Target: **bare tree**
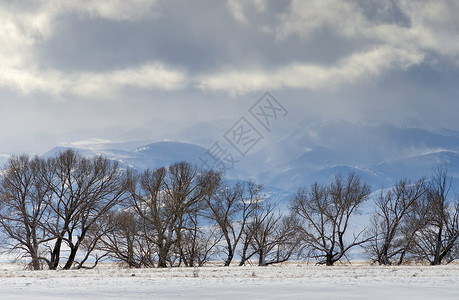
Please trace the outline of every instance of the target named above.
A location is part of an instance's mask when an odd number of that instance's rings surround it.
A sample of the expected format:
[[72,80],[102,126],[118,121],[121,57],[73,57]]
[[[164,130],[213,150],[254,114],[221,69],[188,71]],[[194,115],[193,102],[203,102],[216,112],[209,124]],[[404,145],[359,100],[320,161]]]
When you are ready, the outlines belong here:
[[52,193],[52,197],[47,203],[51,213],[50,221],[46,223],[46,229],[54,238],[54,245],[50,245],[50,257],[47,261],[50,269],[56,269],[60,261],[63,242],[71,249],[63,269],[71,268],[82,243],[91,227],[113,207],[123,201],[125,191],[123,178],[117,163],[102,157],[96,157],[89,159],[83,157],[73,150],[69,149],[48,160],[47,167],[42,174],[44,180]]
[[305,222],[305,226],[302,231],[304,243],[303,246],[311,250],[314,257],[319,259],[319,264],[325,264],[330,266],[345,256],[349,249],[364,243],[369,239],[360,239],[362,232],[354,236],[350,242],[346,242],[345,235],[349,228],[349,223],[359,206],[367,199],[370,192],[370,188],[367,184],[361,183],[360,178],[351,172],[345,180],[342,175],[336,175],[334,181],[328,186],[323,186],[316,183],[312,185],[310,191],[303,188],[299,189],[291,205],[293,212],[297,214]]
[[[297,216],[290,214],[286,216],[278,215],[279,221],[275,224],[271,239],[266,239],[267,242],[264,251],[265,258],[261,262],[267,265],[286,262],[296,253],[300,245],[301,239],[298,229],[298,221]],[[263,232],[269,233],[265,229]],[[267,225],[265,228],[269,228]]]
[[163,193],[164,183],[167,174],[167,170],[163,167],[152,171],[148,170],[143,173],[139,178],[134,177],[129,186],[130,198],[130,202],[136,213],[145,224],[145,228],[151,228],[151,241],[157,248],[161,267],[166,267],[167,260],[167,256],[171,247],[175,241],[174,236],[173,216],[169,216],[167,208],[168,204],[165,200],[168,200]]
[[178,246],[180,247],[179,253],[181,256],[182,262],[188,267],[201,266],[209,260],[215,252],[217,244],[221,241],[222,237],[219,228],[211,224],[205,224],[205,219],[201,216],[202,212],[202,209],[196,209],[189,213],[187,222],[186,229],[183,233],[181,242]]
[[413,221],[419,228],[416,233],[413,245],[411,251],[417,259],[423,260],[427,260],[433,265],[439,265],[445,261],[450,262],[458,258],[457,254],[459,231],[459,202],[457,198],[451,199],[449,196],[451,185],[451,180],[447,174],[448,172],[446,167],[440,167],[432,177],[427,187],[425,201],[419,205],[416,210],[412,215]]
[[300,240],[297,228],[296,216],[292,214],[288,216],[284,216],[279,212],[275,212],[275,206],[265,202],[258,205],[253,216],[244,231],[244,244],[248,246],[248,252],[246,251],[243,259],[246,261],[254,255],[258,257],[258,266],[266,266],[272,264],[285,262],[291,257],[299,245]]
[[92,229],[98,233],[103,230],[104,234],[97,242],[96,247],[98,251],[109,257],[118,261],[126,263],[130,267],[138,268],[143,267],[155,267],[154,254],[157,251],[154,244],[150,242],[150,233],[145,225],[135,212],[133,212],[128,209],[125,209],[118,212],[110,211],[100,223],[100,226]]
[[150,238],[152,243],[157,247],[158,267],[166,267],[172,253],[171,248],[177,249],[182,260],[186,262],[187,258],[181,247],[184,232],[186,232],[190,214],[197,208],[199,203],[207,193],[212,192],[208,188],[208,184],[204,184],[206,175],[199,172],[198,168],[186,162],[179,162],[173,164],[167,168],[161,168],[151,171],[147,170],[138,178],[131,182],[129,190],[131,195],[130,199],[132,207],[150,230],[152,234]]
[[49,189],[43,182],[40,177],[40,168],[43,168],[44,161],[37,157],[31,158],[25,154],[17,157],[13,157],[9,160],[5,170],[1,177],[0,188],[0,224],[3,230],[6,234],[10,250],[18,250],[21,256],[31,258],[31,267],[35,270],[40,269],[43,251],[43,244],[47,242],[50,238],[48,234],[43,228],[43,224],[49,222],[48,199],[51,195]]
[[197,239],[202,236],[198,234],[198,220],[201,215],[203,207],[203,199],[207,196],[212,195],[217,189],[220,179],[219,174],[212,171],[200,171],[197,167],[185,162],[180,162],[169,165],[168,172],[169,176],[166,179],[164,192],[173,204],[172,213],[175,217],[175,224],[174,222],[176,241],[175,245],[179,252],[180,259],[187,266],[192,266],[194,263],[189,262],[183,250],[184,239],[183,235],[190,231],[193,233],[188,235],[188,239],[192,238],[192,244],[197,245]]
[[405,228],[407,224],[407,217],[416,206],[416,202],[421,199],[425,193],[424,178],[413,183],[406,179],[399,181],[390,191],[381,191],[380,197],[375,200],[376,208],[376,212],[371,221],[371,225],[369,233],[372,238],[366,250],[371,256],[373,261],[377,262],[381,265],[389,265],[396,261],[400,264],[403,260],[404,255],[410,247],[411,235],[406,233],[411,232]]
[[182,228],[179,235],[180,239],[179,238],[175,246],[178,251],[177,253],[180,257],[180,262],[188,267],[201,266],[210,259],[222,237],[213,224],[209,224],[205,214],[206,206],[206,199],[212,198],[218,190],[221,183],[221,174],[210,170],[198,172],[197,184],[198,198],[194,201],[190,205],[181,219],[180,225]]
[[[96,267],[98,263],[107,257],[115,258],[119,253],[115,251],[120,249],[118,248],[111,248],[109,252],[107,248],[104,247],[106,242],[112,238],[115,232],[119,232],[120,227],[125,228],[129,218],[121,213],[117,214],[114,210],[110,210],[97,218],[96,222],[89,228],[86,234],[86,238],[81,242],[80,251],[84,254],[79,260],[75,260],[74,263],[76,269],[92,269]],[[86,266],[85,264],[90,257],[95,262],[90,266]],[[125,227],[121,226],[125,225]]]
[[252,181],[248,182],[237,181],[234,185],[223,185],[216,193],[208,195],[205,199],[207,207],[207,217],[215,222],[220,229],[224,239],[226,256],[224,265],[228,267],[233,259],[240,241],[247,226],[249,218],[253,215],[256,205],[262,200],[260,194],[263,186],[256,184]]

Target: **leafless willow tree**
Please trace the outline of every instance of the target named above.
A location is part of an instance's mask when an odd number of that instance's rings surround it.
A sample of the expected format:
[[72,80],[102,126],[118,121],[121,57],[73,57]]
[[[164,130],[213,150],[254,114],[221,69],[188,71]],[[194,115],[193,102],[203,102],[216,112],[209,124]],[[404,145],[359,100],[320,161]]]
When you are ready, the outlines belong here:
[[182,218],[181,224],[182,228],[180,238],[176,244],[176,248],[180,257],[180,262],[188,267],[201,266],[210,259],[222,237],[221,233],[217,229],[213,224],[209,224],[205,214],[206,206],[206,199],[212,198],[216,193],[221,183],[221,174],[211,170],[200,171],[197,182],[199,193],[197,199],[190,206]]
[[181,260],[185,265],[189,265],[188,257],[184,250],[181,246],[186,243],[185,238],[190,238],[184,234],[190,230],[190,222],[193,223],[193,217],[196,211],[200,206],[199,204],[206,195],[213,192],[213,185],[208,182],[212,176],[205,172],[199,172],[198,168],[186,162],[179,162],[171,165],[167,168],[163,167],[152,171],[148,170],[138,177],[134,177],[129,186],[130,198],[130,204],[138,215],[143,221],[151,234],[149,238],[157,249],[158,262],[157,267],[166,267],[171,260],[172,250],[176,250]]
[[229,266],[233,259],[249,220],[253,215],[258,202],[263,200],[260,194],[263,187],[252,181],[246,182],[239,181],[232,185],[227,184],[221,186],[216,193],[210,194],[204,198],[206,205],[206,217],[215,222],[221,231],[225,245],[224,249],[226,256],[224,265]]
[[90,233],[98,234],[104,231],[104,235],[97,241],[96,247],[97,251],[117,261],[125,263],[130,267],[138,268],[143,267],[155,267],[155,263],[154,256],[157,251],[155,245],[150,240],[151,231],[150,233],[142,219],[138,218],[138,214],[127,209],[119,211],[110,211]]
[[[36,157],[32,159],[26,156],[11,159],[2,177],[1,190],[2,197],[1,222],[9,238],[18,242],[12,249],[19,247],[32,258],[33,269],[39,268],[40,262],[47,262],[49,269],[57,269],[62,255],[62,247],[63,243],[70,248],[69,254],[66,258],[64,269],[71,268],[83,242],[88,242],[87,233],[104,214],[123,199],[124,191],[122,176],[117,164],[102,157],[85,158],[70,149],[47,159]],[[90,252],[94,249],[93,243],[87,243],[85,248],[88,252],[83,255],[83,260],[79,262],[79,267],[87,260]]]
[[244,231],[243,243],[244,245],[241,263],[247,261],[253,256],[258,257],[258,266],[264,266],[287,261],[295,252],[300,243],[300,238],[298,231],[296,216],[292,214],[288,216],[283,216],[283,214],[274,210],[276,206],[266,203],[259,203],[255,212]]
[[433,265],[441,265],[444,261],[450,262],[458,258],[459,228],[459,202],[457,198],[450,197],[451,180],[448,176],[448,172],[446,167],[441,167],[435,172],[427,186],[425,200],[416,207],[416,209],[411,216],[412,222],[418,229],[415,234],[413,246],[411,249],[412,254],[419,260],[427,260]]
[[87,237],[88,232],[110,209],[124,200],[125,195],[124,190],[125,182],[117,163],[102,157],[85,158],[73,150],[69,149],[47,160],[47,164],[41,175],[43,179],[52,193],[52,197],[47,205],[50,210],[50,221],[44,224],[46,231],[55,238],[49,247],[50,257],[47,261],[50,269],[56,269],[60,261],[63,242],[70,250],[63,269],[70,269],[73,265],[76,256],[82,243]]
[[335,180],[331,184],[327,186],[316,183],[312,185],[310,189],[300,188],[291,204],[292,210],[298,217],[304,221],[305,225],[302,229],[303,241],[303,246],[311,251],[312,256],[319,259],[318,263],[330,266],[344,257],[351,248],[365,243],[368,239],[361,238],[362,232],[355,234],[349,243],[345,236],[349,228],[350,220],[360,205],[367,199],[370,192],[370,187],[366,184],[361,182],[360,178],[356,175],[352,173],[345,178],[339,174],[335,176]]
[[[294,214],[286,215],[271,213],[273,214],[262,222],[254,235],[252,244],[259,248],[257,253],[260,266],[266,266],[272,264],[282,263],[288,261],[298,250],[301,240],[298,229],[297,217]],[[254,246],[253,249],[257,249]]]
[[210,224],[206,224],[206,220],[202,214],[202,208],[194,210],[189,213],[187,217],[188,218],[186,228],[183,233],[181,242],[179,245],[179,253],[181,256],[181,261],[185,266],[189,267],[202,266],[211,259],[217,248],[218,243],[222,240],[222,234],[217,226]]
[[43,168],[44,161],[37,157],[31,158],[26,155],[12,157],[7,163],[6,168],[1,177],[0,186],[0,226],[6,234],[7,240],[7,249],[14,251],[19,251],[20,255],[31,259],[31,267],[35,270],[41,269],[41,261],[43,258],[43,245],[52,238],[46,230],[44,230],[43,225],[50,221],[48,206],[50,202],[51,193],[48,187],[41,179],[39,170]]
[[371,221],[370,228],[368,234],[372,237],[366,249],[373,261],[377,262],[381,265],[389,265],[397,261],[399,265],[402,263],[406,253],[412,245],[413,234],[416,230],[413,223],[409,223],[407,217],[409,216],[425,194],[424,178],[415,182],[406,179],[398,182],[391,190],[387,191],[382,190],[380,196],[375,200],[376,208],[376,212]]

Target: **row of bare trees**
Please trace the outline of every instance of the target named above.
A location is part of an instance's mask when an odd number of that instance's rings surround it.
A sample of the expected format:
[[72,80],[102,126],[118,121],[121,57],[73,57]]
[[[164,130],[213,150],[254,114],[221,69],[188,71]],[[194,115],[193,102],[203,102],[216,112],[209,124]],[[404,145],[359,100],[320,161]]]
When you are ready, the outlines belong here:
[[447,177],[447,168],[439,168],[429,180],[423,179],[413,182],[406,180],[399,181],[390,191],[382,191],[376,201],[376,212],[371,222],[370,230],[367,234],[371,237],[367,250],[372,260],[382,265],[401,264],[407,260],[422,261],[428,261],[432,266],[451,262],[459,257],[459,200],[450,198],[451,180]]
[[164,267],[176,265],[183,265],[188,267],[201,266],[216,255],[223,257],[225,267],[230,265],[237,253],[241,265],[256,255],[260,265],[265,265],[285,261],[294,253],[298,239],[288,219],[274,209],[261,193],[262,187],[252,182],[237,181],[233,184],[224,183],[220,175],[211,171],[200,171],[189,163],[180,162],[152,171],[148,170],[139,175],[129,174],[129,183],[126,189],[127,199],[117,211],[113,210],[109,217],[110,221],[104,224],[111,224],[112,228],[106,232],[105,237],[98,240],[98,250],[113,258],[124,262],[133,267]]
[[40,269],[43,262],[51,269],[57,269],[61,262],[64,247],[67,253],[63,268],[68,269],[74,265],[77,254],[82,254],[81,266],[88,258],[91,251],[99,237],[93,237],[87,248],[81,246],[88,242],[88,232],[100,219],[114,207],[124,200],[125,179],[121,174],[117,163],[100,157],[88,159],[78,155],[70,150],[49,159],[34,158],[24,155],[10,159],[8,164],[1,177],[0,188],[0,225],[6,236],[5,243],[8,249],[30,258],[32,269]]
[[356,226],[360,208],[370,197],[370,187],[354,174],[336,176],[330,184],[324,185],[316,183],[309,188],[300,188],[289,204],[289,209],[280,209],[264,195],[261,186],[252,181],[227,182],[217,172],[201,170],[185,161],[140,173],[123,169],[115,162],[102,157],[85,158],[71,149],[49,158],[31,157],[24,155],[11,158],[0,177],[0,225],[3,236],[1,247],[10,251],[29,261],[32,269],[83,268],[88,261],[94,262],[93,267],[104,257],[123,262],[132,267],[201,266],[210,260],[221,259],[226,267],[237,259],[240,265],[255,261],[261,266],[284,262],[293,258],[313,258],[320,264],[332,265],[336,262],[348,258],[350,249],[362,246],[373,261],[383,265],[416,260],[429,261],[432,265],[451,262],[459,257],[459,207],[457,199],[452,199],[450,193],[451,182],[445,168],[441,169],[430,179],[422,179],[415,182],[403,180],[390,190],[383,190],[375,199],[375,214],[366,228]]
[[296,231],[292,230],[292,222],[267,201],[262,193],[262,187],[252,182],[225,183],[220,175],[212,171],[203,171],[184,161],[138,174],[131,170],[122,170],[117,163],[102,157],[85,158],[71,149],[50,158],[31,157],[24,155],[11,158],[0,177],[0,226],[4,237],[1,247],[19,255],[19,258],[28,259],[32,269],[40,269],[45,265],[49,269],[81,267],[90,259],[96,263],[102,258],[109,257],[126,263],[132,267],[165,267],[175,265],[200,266],[213,257],[224,256],[225,265],[229,265],[237,254],[243,264],[254,257],[259,257],[259,264],[264,265],[285,261],[293,254],[297,243]]

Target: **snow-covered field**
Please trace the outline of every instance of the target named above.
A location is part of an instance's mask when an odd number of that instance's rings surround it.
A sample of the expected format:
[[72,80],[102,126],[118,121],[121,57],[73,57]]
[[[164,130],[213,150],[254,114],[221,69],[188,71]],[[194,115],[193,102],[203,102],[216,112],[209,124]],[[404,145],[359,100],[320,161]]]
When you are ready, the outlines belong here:
[[28,271],[23,269],[23,265],[0,263],[0,299],[175,299],[359,299],[459,299],[459,264],[438,267],[422,266],[383,267],[360,264],[330,267],[291,263],[280,266],[258,267],[218,267],[158,269],[129,269],[113,264],[103,264],[92,270],[50,271]]

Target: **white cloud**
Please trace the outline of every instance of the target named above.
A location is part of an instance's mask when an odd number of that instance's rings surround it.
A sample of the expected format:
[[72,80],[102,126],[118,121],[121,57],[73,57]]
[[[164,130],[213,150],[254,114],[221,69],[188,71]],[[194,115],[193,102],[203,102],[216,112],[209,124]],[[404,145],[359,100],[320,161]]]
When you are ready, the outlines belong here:
[[343,35],[352,36],[365,22],[365,21],[359,10],[358,6],[351,2],[339,0],[316,0],[308,1],[294,0],[291,4],[289,12],[282,16],[282,21],[277,31],[278,38],[282,38],[294,34],[307,38],[313,31],[325,26],[333,28],[339,33]]
[[259,13],[265,11],[266,7],[265,0],[254,0],[250,1],[244,0],[227,0],[227,7],[233,18],[239,22],[244,24],[248,24],[249,20],[246,15],[246,11],[254,9]]
[[[204,90],[216,90],[225,91],[233,95],[262,90],[284,88],[298,88],[321,89],[345,83],[352,83],[358,80],[364,80],[369,76],[377,76],[392,69],[404,69],[424,62],[425,54],[431,52],[459,64],[459,26],[457,20],[459,13],[459,2],[454,0],[440,1],[436,0],[422,1],[405,0],[398,2],[401,10],[410,20],[410,26],[405,27],[395,23],[382,23],[367,19],[356,2],[337,0],[315,0],[309,1],[293,0],[288,12],[281,16],[281,22],[266,32],[273,32],[280,42],[293,35],[305,40],[309,39],[315,31],[325,28],[352,41],[365,41],[363,49],[343,58],[333,65],[327,66],[299,62],[287,65],[276,70],[263,69],[229,70],[203,76],[198,79],[198,87]],[[232,10],[234,18],[244,21],[242,6],[234,1]]]
[[412,49],[423,52],[430,51],[457,61],[459,57],[459,26],[457,20],[459,13],[459,2],[454,0],[428,0],[424,1],[404,0],[396,2],[402,11],[410,20],[410,24],[407,28],[395,23],[383,24],[365,18],[359,6],[354,2],[338,0],[324,0],[302,1],[294,0],[291,5],[289,12],[282,16],[282,22],[276,31],[278,40],[293,35],[297,35],[307,40],[314,31],[324,27],[331,29],[335,33],[350,39],[373,41],[378,44],[382,43],[394,47]]
[[1,66],[6,64],[11,65],[31,64],[33,57],[33,48],[43,43],[52,36],[55,25],[54,21],[57,16],[63,13],[70,12],[75,12],[87,15],[91,17],[96,17],[120,21],[131,21],[145,16],[150,15],[157,1],[155,0],[133,0],[129,1],[117,0],[108,1],[106,0],[81,0],[77,1],[69,0],[45,0],[47,1],[27,2],[14,2],[11,4],[0,3],[0,30],[2,34],[0,41],[0,60]]
[[411,27],[406,30],[399,37],[408,41],[422,49],[429,50],[444,56],[454,59],[459,63],[459,25],[458,21],[459,9],[459,2],[455,0],[433,1],[409,1],[405,0],[401,2],[401,7],[404,12],[411,20]]
[[204,90],[213,90],[229,92],[232,96],[261,90],[270,90],[282,88],[306,88],[315,90],[317,89],[328,88],[345,83],[351,83],[361,80],[365,80],[372,76],[376,76],[385,71],[392,69],[406,68],[411,65],[420,63],[423,58],[423,54],[413,51],[408,51],[404,49],[395,48],[386,45],[382,45],[365,52],[354,54],[342,60],[333,67],[326,67],[318,65],[297,63],[289,65],[274,71],[268,70],[260,70],[256,71],[248,70],[242,71],[236,70],[226,71],[216,74],[202,76],[198,82],[198,87]]
[[241,1],[235,0],[230,0],[227,2],[227,6],[230,12],[234,18],[235,19],[240,22],[246,24],[248,21],[244,13],[243,8],[243,4]]
[[18,66],[27,65],[33,63],[33,47],[41,43],[50,34],[51,22],[50,18],[46,13],[36,12],[22,12],[5,6],[0,4],[0,30],[2,33],[2,37],[0,40],[0,68],[12,66]]
[[19,91],[24,94],[37,92],[58,95],[67,93],[85,96],[109,97],[121,89],[128,86],[146,89],[155,89],[170,90],[182,88],[186,83],[186,74],[181,71],[172,69],[159,62],[147,63],[142,66],[107,72],[96,73],[86,72],[69,74],[58,70],[46,69],[41,66],[35,55],[35,48],[51,37],[53,33],[55,17],[62,13],[71,11],[89,15],[91,17],[98,17],[122,21],[131,20],[142,17],[150,11],[157,1],[144,0],[126,1],[119,0],[113,1],[98,0],[72,1],[45,1],[37,2],[26,10],[18,4],[17,6],[12,5],[0,4],[0,30],[2,34],[0,41],[0,86]]
[[[282,88],[299,88],[320,89],[364,79],[369,76],[377,76],[389,70],[403,68],[422,63],[426,53],[431,52],[453,61],[459,65],[459,26],[456,20],[459,13],[459,2],[454,0],[429,0],[423,1],[403,0],[398,3],[402,11],[410,20],[410,26],[404,27],[394,23],[382,24],[367,19],[355,2],[341,0],[316,0],[312,1],[292,1],[289,11],[273,22],[273,26],[265,31],[273,33],[280,43],[293,35],[307,41],[315,31],[325,27],[351,41],[361,41],[364,46],[333,64],[327,66],[300,61],[290,62],[274,70],[266,68],[246,68],[223,70],[194,76],[196,84],[199,89],[225,91],[234,95],[259,90]],[[116,21],[131,21],[154,15],[158,0],[109,1],[105,0],[63,0],[34,2],[15,2],[11,4],[0,3],[0,30],[2,34],[0,41],[0,86],[19,91],[25,94],[37,92],[61,95],[66,93],[83,96],[110,97],[123,88],[130,87],[145,89],[158,89],[170,91],[187,87],[190,75],[181,70],[168,67],[159,61],[106,72],[93,72],[67,73],[63,71],[44,68],[35,53],[37,47],[47,42],[53,35],[56,17],[65,13],[77,13],[84,17],[109,19]],[[248,24],[250,20],[247,13],[251,10],[261,14],[267,9],[264,0],[242,1],[236,0],[227,2],[228,10],[237,21]]]
[[140,67],[127,69],[117,70],[111,72],[97,73],[86,72],[73,74],[63,73],[55,70],[45,71],[27,69],[23,70],[13,68],[0,70],[0,86],[8,87],[19,91],[25,94],[36,92],[52,94],[58,96],[65,93],[88,97],[94,97],[100,99],[111,97],[122,88],[129,87],[136,87],[144,89],[148,89],[171,90],[183,88],[187,83],[187,77],[185,73],[180,71],[171,69],[159,63],[151,63]]
[[187,86],[187,75],[183,72],[168,68],[160,63],[152,63],[136,68],[126,69],[105,73],[100,73],[78,74],[66,89],[75,94],[88,97],[94,96],[103,97],[112,94],[122,88],[127,87],[135,87],[145,89],[175,90]]

